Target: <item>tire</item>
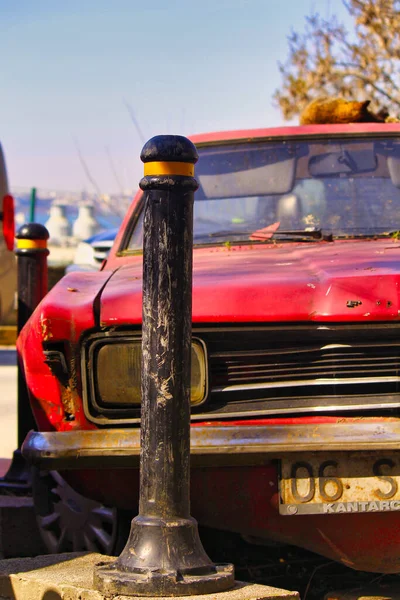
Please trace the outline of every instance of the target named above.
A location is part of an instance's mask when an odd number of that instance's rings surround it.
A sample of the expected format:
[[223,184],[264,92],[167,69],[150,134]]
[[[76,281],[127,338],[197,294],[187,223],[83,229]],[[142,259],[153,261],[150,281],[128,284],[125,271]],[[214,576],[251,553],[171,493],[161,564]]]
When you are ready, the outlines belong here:
[[33,469],[32,481],[34,505],[39,531],[48,553],[76,552],[87,551],[110,555],[118,555],[122,551],[129,534],[130,521],[133,514],[103,505],[79,494],[65,481],[57,471],[45,472]]

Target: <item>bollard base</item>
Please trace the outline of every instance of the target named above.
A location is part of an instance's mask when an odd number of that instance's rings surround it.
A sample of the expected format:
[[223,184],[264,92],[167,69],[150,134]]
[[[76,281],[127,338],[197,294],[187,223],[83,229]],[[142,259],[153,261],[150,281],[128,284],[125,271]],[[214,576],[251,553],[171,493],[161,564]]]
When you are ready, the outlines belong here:
[[125,548],[118,559],[112,564],[99,564],[94,571],[94,586],[105,594],[151,596],[183,596],[221,592],[234,587],[234,568],[232,564],[215,565],[206,554],[200,540],[196,520],[192,518],[161,519],[157,517],[137,516],[132,522],[130,535]]
[[95,587],[106,595],[123,595],[152,597],[157,596],[187,596],[203,594],[208,594],[227,591],[235,585],[233,566],[228,564],[214,565],[214,572],[201,574],[197,573],[184,573],[176,571],[158,571],[147,569],[137,569],[133,572],[121,571],[116,563],[111,565],[99,563],[96,568],[93,581]]

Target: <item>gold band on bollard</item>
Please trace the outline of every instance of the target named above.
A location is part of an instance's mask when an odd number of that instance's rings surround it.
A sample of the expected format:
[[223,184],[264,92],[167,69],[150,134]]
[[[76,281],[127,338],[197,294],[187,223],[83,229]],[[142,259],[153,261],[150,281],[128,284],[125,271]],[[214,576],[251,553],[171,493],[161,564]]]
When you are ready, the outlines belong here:
[[144,163],[144,176],[174,175],[188,176],[193,177],[194,175],[194,164],[184,162],[156,161]]
[[17,248],[20,249],[38,249],[47,248],[47,240],[43,240],[23,239],[17,239]]

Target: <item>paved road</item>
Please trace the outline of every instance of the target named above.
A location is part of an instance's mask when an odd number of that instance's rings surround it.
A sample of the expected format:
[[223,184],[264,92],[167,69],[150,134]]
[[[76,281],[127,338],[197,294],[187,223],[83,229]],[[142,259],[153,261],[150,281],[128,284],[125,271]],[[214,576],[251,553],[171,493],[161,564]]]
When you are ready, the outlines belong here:
[[17,380],[16,353],[14,349],[8,349],[0,348],[0,458],[4,458],[11,457],[17,443],[17,421],[16,417],[17,399]]

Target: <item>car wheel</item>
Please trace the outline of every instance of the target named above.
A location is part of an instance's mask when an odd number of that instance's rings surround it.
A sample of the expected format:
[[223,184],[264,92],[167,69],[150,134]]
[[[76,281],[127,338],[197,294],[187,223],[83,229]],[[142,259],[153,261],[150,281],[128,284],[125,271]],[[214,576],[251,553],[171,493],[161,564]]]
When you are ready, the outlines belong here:
[[130,520],[133,515],[115,508],[110,508],[77,493],[61,476],[57,471],[45,472],[33,469],[32,485],[33,489],[33,497],[37,522],[41,537],[49,553],[89,551],[110,555],[117,555],[122,551],[129,534]]

